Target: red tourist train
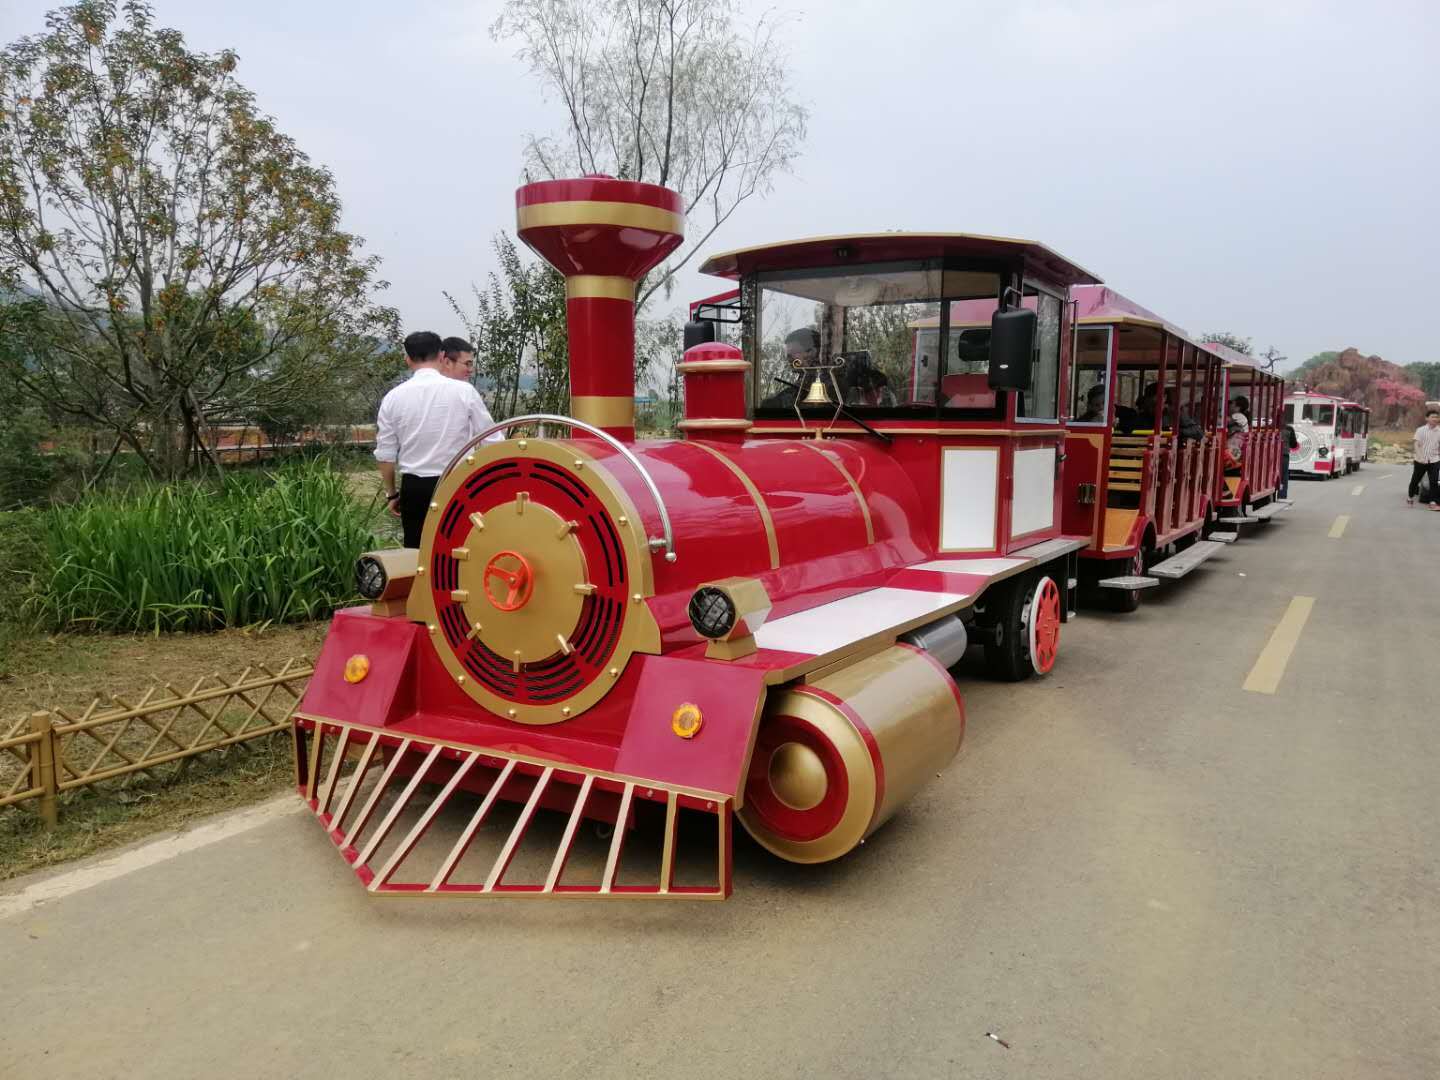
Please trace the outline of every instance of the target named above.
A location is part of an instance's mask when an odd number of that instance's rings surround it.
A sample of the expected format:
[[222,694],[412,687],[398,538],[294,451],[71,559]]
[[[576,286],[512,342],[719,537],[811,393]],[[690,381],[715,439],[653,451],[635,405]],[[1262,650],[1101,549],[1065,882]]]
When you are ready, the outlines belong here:
[[[725,898],[731,890],[731,824],[736,819],[769,852],[798,863],[830,861],[854,849],[958,753],[966,717],[952,669],[974,644],[995,676],[1017,680],[1052,670],[1086,561],[1114,565],[1108,537],[1147,553],[1195,538],[1220,490],[1220,358],[1112,293],[1084,292],[1097,278],[1036,242],[955,233],[850,235],[755,247],[711,257],[701,268],[739,287],[696,308],[681,365],[686,404],[678,440],[633,437],[634,284],[682,240],[679,197],[655,186],[592,177],[527,185],[516,194],[519,236],[566,276],[573,417],[518,416],[460,450],[437,486],[419,549],[374,552],[359,561],[360,588],[371,604],[337,613],[295,720],[298,789],[370,891],[389,895]],[[1151,378],[1159,395],[1148,421],[1117,437],[1109,429]],[[1103,382],[1104,422],[1068,407]],[[1195,446],[1178,431],[1186,415],[1212,420]],[[579,840],[586,821],[609,834],[598,849]],[[1075,322],[1070,299],[1097,297]],[[729,320],[738,346],[714,331]]]

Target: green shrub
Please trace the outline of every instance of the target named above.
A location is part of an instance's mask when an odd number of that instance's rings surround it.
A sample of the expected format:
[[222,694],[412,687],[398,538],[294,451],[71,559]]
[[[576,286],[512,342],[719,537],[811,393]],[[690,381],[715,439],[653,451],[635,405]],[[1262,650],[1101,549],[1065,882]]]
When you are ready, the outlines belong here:
[[162,485],[131,494],[97,494],[49,513],[44,538],[50,565],[40,578],[32,606],[42,620],[55,628],[89,628],[111,631],[205,630],[318,618],[354,598],[353,565],[358,554],[376,544],[369,526],[373,512],[350,498],[342,475],[314,461],[261,474],[233,476],[221,490],[187,484]]
[[33,413],[21,412],[8,417],[0,417],[0,510],[7,510],[42,502],[46,499],[56,478],[57,462],[41,452],[39,444],[48,432],[48,425]]

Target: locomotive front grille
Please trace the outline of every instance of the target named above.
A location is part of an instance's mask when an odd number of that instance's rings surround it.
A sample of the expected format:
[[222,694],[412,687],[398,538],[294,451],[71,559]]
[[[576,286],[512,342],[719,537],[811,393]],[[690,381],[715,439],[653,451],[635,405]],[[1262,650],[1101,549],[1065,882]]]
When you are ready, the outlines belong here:
[[[731,797],[482,748],[300,715],[294,728],[298,790],[348,864],[371,894],[399,896],[525,897],[604,897],[649,899],[725,899],[731,893]],[[581,824],[586,819],[613,823],[613,832],[598,849],[592,844],[580,860]],[[636,827],[643,806],[660,829]],[[680,844],[682,818],[703,823],[684,830],[686,845]],[[638,865],[628,876],[621,861]]]

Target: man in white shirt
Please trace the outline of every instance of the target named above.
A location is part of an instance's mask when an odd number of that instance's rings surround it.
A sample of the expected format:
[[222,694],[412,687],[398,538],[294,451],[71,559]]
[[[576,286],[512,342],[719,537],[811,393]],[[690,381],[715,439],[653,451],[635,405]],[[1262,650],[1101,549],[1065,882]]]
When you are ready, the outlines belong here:
[[[405,548],[419,547],[424,520],[437,482],[446,465],[465,444],[494,422],[477,390],[462,377],[449,377],[452,363],[442,349],[441,339],[431,331],[409,334],[404,343],[408,364],[414,374],[386,394],[378,411],[375,455],[391,512],[401,517]],[[504,438],[499,432],[486,442]]]
[[1407,505],[1413,505],[1420,490],[1421,477],[1429,473],[1429,510],[1440,511],[1440,410],[1432,408],[1427,410],[1426,423],[1415,430],[1412,475],[1407,494]]

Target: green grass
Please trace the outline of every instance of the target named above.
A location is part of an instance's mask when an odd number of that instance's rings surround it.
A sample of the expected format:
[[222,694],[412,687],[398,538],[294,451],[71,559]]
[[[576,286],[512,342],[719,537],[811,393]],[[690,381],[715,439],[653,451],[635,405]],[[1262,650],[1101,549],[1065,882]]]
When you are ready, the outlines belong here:
[[42,535],[45,562],[25,609],[51,629],[84,629],[123,632],[202,631],[318,618],[355,597],[351,571],[357,554],[374,545],[374,508],[359,505],[350,495],[344,478],[322,459],[258,474],[232,476],[221,490],[191,483],[158,486],[131,493],[96,495],[45,514]]

